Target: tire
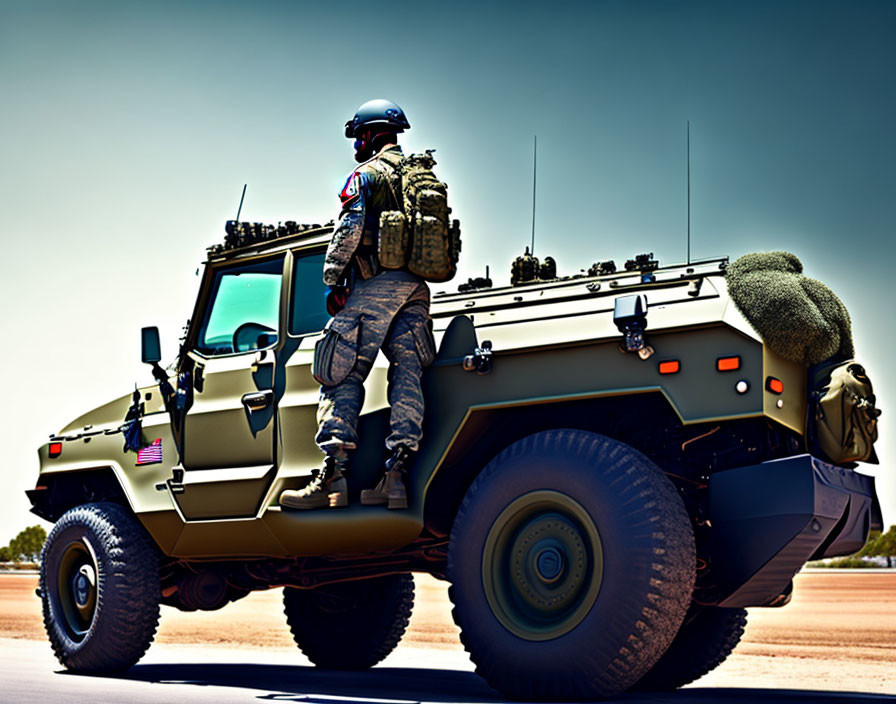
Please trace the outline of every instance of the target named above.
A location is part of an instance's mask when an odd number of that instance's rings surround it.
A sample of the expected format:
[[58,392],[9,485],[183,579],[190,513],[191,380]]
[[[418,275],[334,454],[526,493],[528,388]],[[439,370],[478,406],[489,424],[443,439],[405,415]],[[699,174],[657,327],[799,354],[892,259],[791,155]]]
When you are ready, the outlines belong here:
[[744,609],[732,608],[705,607],[683,625],[667,651],[636,686],[637,690],[652,691],[673,690],[698,679],[720,665],[729,655],[741,639],[746,625],[747,613]]
[[454,617],[477,671],[496,691],[518,699],[568,700],[610,697],[632,687],[664,653],[680,627],[691,600],[695,570],[694,538],[688,516],[676,489],[649,459],[628,446],[596,434],[577,430],[549,430],[525,438],[503,451],[486,467],[470,487],[457,514],[451,534],[447,566]]
[[102,673],[125,670],[137,662],[152,642],[159,620],[160,586],[158,553],[143,529],[125,508],[113,503],[96,503],[76,507],[66,512],[53,527],[42,551],[40,581],[44,624],[55,655],[61,664],[70,671]]
[[318,667],[341,670],[358,670],[372,667],[391,653],[405,632],[413,606],[414,586],[412,574],[398,574],[327,585],[310,590],[284,587],[284,606],[288,624],[299,649]]

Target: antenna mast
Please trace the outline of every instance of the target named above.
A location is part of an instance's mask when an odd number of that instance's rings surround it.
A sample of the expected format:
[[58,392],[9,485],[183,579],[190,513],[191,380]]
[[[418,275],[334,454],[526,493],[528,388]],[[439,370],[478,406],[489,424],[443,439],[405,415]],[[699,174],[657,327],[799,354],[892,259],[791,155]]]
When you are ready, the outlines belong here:
[[533,193],[532,216],[532,227],[531,246],[530,253],[534,256],[535,228],[536,194],[537,159],[537,134],[534,137],[533,162]]
[[687,124],[687,264],[690,265],[691,253],[691,229],[690,186],[690,123],[688,119]]
[[239,220],[246,192],[247,184],[244,185],[238,210],[235,221],[239,223]]

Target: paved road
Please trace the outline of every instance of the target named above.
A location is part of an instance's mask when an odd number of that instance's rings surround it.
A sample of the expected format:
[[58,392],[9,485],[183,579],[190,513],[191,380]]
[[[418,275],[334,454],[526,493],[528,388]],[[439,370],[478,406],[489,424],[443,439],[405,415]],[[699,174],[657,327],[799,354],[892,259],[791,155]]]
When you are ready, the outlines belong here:
[[[127,702],[134,704],[172,702],[180,704],[264,702],[286,702],[392,704],[419,702],[505,702],[472,672],[472,665],[460,652],[435,649],[400,648],[381,665],[364,673],[343,673],[323,671],[311,667],[298,653],[268,652],[258,649],[202,648],[194,646],[154,646],[143,661],[123,675],[114,677],[89,677],[62,673],[44,643],[0,638],[0,680],[3,684],[0,700],[20,704]],[[627,695],[618,700],[630,703],[708,704],[717,702],[727,704],[864,704],[896,701],[894,696],[864,693],[722,687],[692,687],[668,694]]]
[[[322,704],[333,702],[492,702],[503,701],[472,672],[473,667],[460,646],[449,614],[444,585],[427,578],[418,578],[416,611],[404,642],[381,666],[364,673],[334,673],[314,669],[295,648],[286,629],[277,591],[255,594],[218,612],[186,614],[165,607],[157,640],[143,661],[122,676],[98,678],[61,673],[42,632],[33,577],[0,577],[0,702],[26,703],[169,702],[311,702]],[[671,694],[626,696],[620,701],[741,704],[763,702],[850,704],[896,700],[896,617],[896,575],[799,575],[794,602],[784,609],[751,609],[751,622],[743,642],[725,664],[690,687]]]

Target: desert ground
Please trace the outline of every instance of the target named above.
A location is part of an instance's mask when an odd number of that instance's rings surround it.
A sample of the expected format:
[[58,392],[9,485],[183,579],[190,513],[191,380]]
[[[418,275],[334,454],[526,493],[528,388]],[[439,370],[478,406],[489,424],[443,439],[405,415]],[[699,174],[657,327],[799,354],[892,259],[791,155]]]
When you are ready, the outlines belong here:
[[[739,646],[723,665],[693,685],[703,691],[714,687],[720,694],[736,690],[797,691],[804,695],[814,691],[874,694],[896,694],[896,571],[821,571],[800,573],[796,578],[793,602],[780,609],[750,609],[747,630]],[[294,656],[296,665],[308,664],[295,647],[283,616],[280,590],[255,593],[216,612],[183,613],[164,606],[154,649],[178,654],[181,661],[215,662],[219,654],[223,663],[237,648],[245,657],[289,663]],[[454,663],[469,671],[450,611],[446,584],[417,574],[415,611],[404,640],[384,665],[427,668],[427,660]],[[41,620],[39,599],[35,595],[36,575],[0,575],[0,660],[17,649],[26,652],[50,651]],[[54,661],[47,674],[59,670]]]

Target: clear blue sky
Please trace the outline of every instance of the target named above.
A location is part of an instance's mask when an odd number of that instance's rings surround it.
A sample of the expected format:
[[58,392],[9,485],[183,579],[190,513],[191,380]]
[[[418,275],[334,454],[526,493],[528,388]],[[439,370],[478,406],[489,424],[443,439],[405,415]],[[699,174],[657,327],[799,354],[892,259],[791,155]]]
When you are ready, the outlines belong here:
[[0,232],[7,254],[2,286],[3,376],[0,544],[31,521],[22,491],[35,483],[37,445],[77,414],[150,379],[139,361],[139,327],[159,324],[166,358],[171,358],[195,293],[197,265],[235,211],[243,182],[249,183],[244,220],[325,222],[336,214],[336,192],[354,163],[341,127],[363,100],[386,96],[404,107],[413,126],[404,139],[410,151],[433,147],[465,235],[460,278],[480,274],[489,263],[493,278],[507,281],[510,262],[529,240],[532,135],[539,138],[538,254],[555,256],[561,273],[573,273],[597,259],[624,259],[651,250],[666,264],[685,259],[685,123],[691,120],[693,254],[699,257],[772,249],[793,250],[809,273],[834,288],[853,314],[859,356],[868,366],[882,405],[879,486],[888,522],[896,522],[896,444],[888,437],[896,417],[896,389],[889,358],[896,339],[893,328],[896,126],[896,4],[885,2],[674,2],[430,3],[408,2],[0,2]]

